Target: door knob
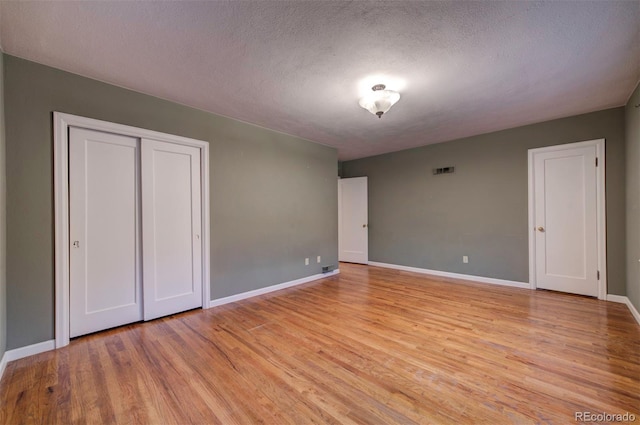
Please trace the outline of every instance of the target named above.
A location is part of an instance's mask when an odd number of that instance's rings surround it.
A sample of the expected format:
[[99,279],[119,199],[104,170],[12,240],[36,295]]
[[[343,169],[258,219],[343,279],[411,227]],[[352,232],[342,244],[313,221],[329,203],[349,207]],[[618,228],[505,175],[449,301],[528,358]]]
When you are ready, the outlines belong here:
[[543,232],[545,231],[544,227],[541,226],[537,228],[538,231]]
[[365,228],[367,227],[367,224],[363,224],[362,227]]

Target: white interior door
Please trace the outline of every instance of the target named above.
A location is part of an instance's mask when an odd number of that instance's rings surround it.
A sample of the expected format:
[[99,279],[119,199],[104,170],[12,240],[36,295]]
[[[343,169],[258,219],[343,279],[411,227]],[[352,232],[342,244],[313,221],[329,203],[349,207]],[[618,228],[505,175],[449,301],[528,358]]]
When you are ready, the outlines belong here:
[[144,319],[148,320],[202,306],[202,269],[200,163],[200,149],[193,147],[143,139],[142,144],[142,176],[143,232]]
[[596,146],[580,144],[554,148],[549,150],[539,149],[533,153],[534,181],[534,205],[535,259],[535,271],[536,287],[598,297],[598,251]]
[[73,337],[141,320],[142,316],[140,256],[139,183],[139,144],[136,138],[70,127],[69,154],[69,234],[71,243],[70,252],[70,336]]
[[367,177],[359,177],[338,180],[339,237],[339,261],[368,264],[368,210]]

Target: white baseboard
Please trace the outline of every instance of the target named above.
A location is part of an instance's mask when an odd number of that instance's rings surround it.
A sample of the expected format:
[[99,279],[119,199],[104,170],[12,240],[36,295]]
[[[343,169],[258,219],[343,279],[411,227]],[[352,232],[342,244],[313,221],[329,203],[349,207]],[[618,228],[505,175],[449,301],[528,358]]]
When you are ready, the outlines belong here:
[[616,295],[612,294],[607,294],[606,299],[606,301],[609,301],[613,302],[626,304],[628,302],[628,298],[625,296]]
[[209,307],[213,307],[222,305],[269,293],[317,280],[335,275],[339,273],[339,269],[332,271],[332,272],[314,275],[295,280],[274,285],[226,297],[209,301]]
[[515,287],[526,289],[531,289],[530,284],[529,283],[514,281],[463,274],[434,270],[392,264],[369,261],[368,264],[374,266],[418,273],[436,276],[465,280],[476,282]]
[[5,352],[5,356],[7,356],[7,362],[17,360],[26,357],[55,349],[55,341],[54,339],[15,349],[9,350]]
[[6,352],[5,352],[0,361],[0,381],[2,377],[8,362]]
[[0,380],[6,367],[9,362],[33,355],[48,351],[55,349],[55,340],[49,340],[43,342],[19,348],[6,351],[0,361]]
[[607,294],[606,299],[608,301],[626,304],[636,321],[640,324],[640,314],[636,308],[631,302],[628,297],[624,296],[617,295],[611,294]]

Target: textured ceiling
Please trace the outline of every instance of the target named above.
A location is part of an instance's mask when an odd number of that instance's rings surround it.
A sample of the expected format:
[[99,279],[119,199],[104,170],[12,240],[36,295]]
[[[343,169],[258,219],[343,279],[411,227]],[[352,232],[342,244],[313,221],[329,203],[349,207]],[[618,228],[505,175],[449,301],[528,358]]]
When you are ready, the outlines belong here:
[[[0,40],[6,53],[219,114],[267,127],[338,148],[340,160],[352,159],[623,105],[640,79],[640,1],[546,2],[335,2],[318,1],[146,2],[0,2]],[[358,106],[359,96],[377,82],[401,91],[402,99],[381,120]]]

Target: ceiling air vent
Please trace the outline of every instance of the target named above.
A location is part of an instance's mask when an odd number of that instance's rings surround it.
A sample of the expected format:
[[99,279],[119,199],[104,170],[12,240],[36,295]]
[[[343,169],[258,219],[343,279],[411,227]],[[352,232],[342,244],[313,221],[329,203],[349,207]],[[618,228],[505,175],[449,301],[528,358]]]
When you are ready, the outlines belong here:
[[434,175],[447,174],[454,173],[455,171],[455,167],[451,166],[447,167],[435,168],[433,169],[433,173]]

